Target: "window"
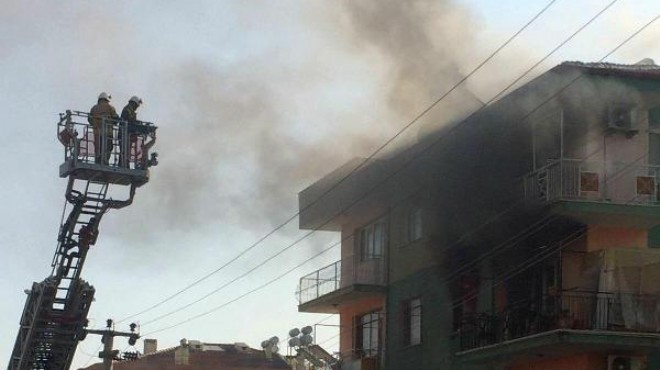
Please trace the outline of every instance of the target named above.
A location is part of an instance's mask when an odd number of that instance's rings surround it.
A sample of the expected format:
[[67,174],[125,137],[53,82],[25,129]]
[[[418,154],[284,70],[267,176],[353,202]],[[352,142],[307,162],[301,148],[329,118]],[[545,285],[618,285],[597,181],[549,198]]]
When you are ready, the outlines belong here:
[[356,353],[362,357],[374,357],[378,355],[379,349],[379,325],[380,311],[375,311],[361,316],[357,316],[355,320],[356,324],[356,346],[355,344]]
[[656,165],[660,164],[660,133],[649,133],[649,146],[648,163],[652,165]]
[[415,241],[423,237],[422,218],[422,209],[416,207],[411,209],[407,212],[406,219],[406,241],[410,242]]
[[363,261],[382,257],[384,251],[386,236],[386,228],[384,219],[380,219],[358,230],[360,256]]
[[422,303],[420,298],[415,298],[404,303],[404,324],[403,322],[404,345],[407,346],[417,345],[421,343],[422,308]]
[[649,129],[652,130],[659,130],[660,128],[660,105],[659,107],[655,107],[649,110],[648,115]]

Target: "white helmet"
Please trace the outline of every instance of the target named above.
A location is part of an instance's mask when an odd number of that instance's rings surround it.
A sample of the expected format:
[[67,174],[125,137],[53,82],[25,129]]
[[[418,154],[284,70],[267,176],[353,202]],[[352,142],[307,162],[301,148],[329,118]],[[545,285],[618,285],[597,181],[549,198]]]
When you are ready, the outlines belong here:
[[137,104],[137,105],[141,105],[142,103],[142,99],[141,99],[137,96],[132,96],[129,100],[129,102],[133,102]]
[[110,101],[111,99],[111,95],[105,92],[103,92],[99,94],[98,100],[103,100]]

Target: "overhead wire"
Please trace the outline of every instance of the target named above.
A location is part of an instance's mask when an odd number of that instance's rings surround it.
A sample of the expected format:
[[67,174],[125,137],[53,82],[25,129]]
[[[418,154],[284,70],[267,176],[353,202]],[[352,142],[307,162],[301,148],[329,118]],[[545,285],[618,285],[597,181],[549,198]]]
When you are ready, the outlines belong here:
[[[601,57],[601,61],[605,59],[617,51],[623,46],[652,24],[657,21],[660,15],[657,15],[633,33],[630,35],[602,58]],[[577,81],[578,77],[577,79],[572,80],[570,84],[561,89],[557,94],[564,91],[564,90]],[[169,328],[165,328],[158,330],[160,331],[170,329]],[[529,264],[529,266],[533,266],[533,264]],[[523,269],[519,271],[525,271]],[[507,277],[510,278],[511,276]],[[564,244],[567,245],[569,244]],[[552,254],[554,253],[549,253]]]
[[[500,92],[488,101],[485,105],[478,109],[465,119],[452,127],[446,134],[435,140],[416,155],[407,161],[399,168],[365,192],[353,202],[336,214],[345,212],[361,201],[404,169],[423,153],[436,145],[451,132],[493,102],[502,94]],[[304,240],[318,230],[332,221],[333,216],[286,247],[276,254],[254,268],[247,273],[242,274],[238,277],[196,300],[158,317],[150,322],[158,320],[180,311],[202,301],[212,295],[234,282],[244,277],[266,263]],[[600,16],[619,0],[613,0],[591,18],[576,31],[563,41],[549,53],[541,59],[542,61],[548,58]],[[433,107],[429,107],[401,130],[400,129],[399,134],[415,123]],[[533,67],[529,69],[517,78],[502,91],[505,91],[530,72],[536,66],[541,63],[536,63]],[[389,144],[394,139],[390,139],[368,158],[367,161]],[[349,174],[331,187],[330,190],[337,186],[347,178]],[[451,90],[437,100],[436,104],[454,90]],[[548,4],[540,13],[544,12],[552,4]],[[477,71],[484,63],[483,63],[473,70],[473,73]],[[328,193],[324,192],[316,201]],[[523,29],[532,24],[528,22]],[[507,42],[511,42],[514,34]],[[457,87],[463,80],[454,86]],[[138,314],[130,316],[131,318]]]
[[[195,316],[172,326],[165,328],[160,329],[157,331],[151,332],[153,333],[169,329],[183,324],[210,313],[249,294],[271,284],[272,283],[282,278],[282,277],[296,269],[298,267],[295,267],[291,270],[289,270],[275,279],[240,296],[231,301],[225,303],[201,314]],[[652,21],[648,23],[626,39],[625,41],[620,44],[603,58],[605,58],[613,53],[655,21],[659,17],[655,17]],[[562,92],[578,79],[576,78],[570,83],[559,91],[554,96]],[[314,257],[303,262],[305,263],[314,258]],[[590,22],[594,20],[592,19]]]
[[503,49],[507,46],[551,7],[558,0],[551,0],[525,24],[479,64],[430,105],[419,113],[393,136],[380,146],[357,166],[335,183],[312,202],[301,209],[282,223],[258,239],[247,248],[228,261],[209,273],[195,280],[191,283],[160,301],[136,313],[117,321],[122,322],[150,311],[175,298],[184,292],[204,281],[222,270],[259,245],[264,241],[287,225],[296,218],[303,212],[313,206],[329,193],[336,188],[366,164],[424,116],[461,85],[469,78],[477,72]]
[[[574,231],[556,243],[557,247],[551,248],[538,254],[532,255],[519,265],[514,265],[495,279],[493,279],[492,285],[493,289],[514,277],[526,271],[545,260],[568,247],[585,235],[586,231],[586,226]],[[459,307],[467,301],[475,299],[479,296],[479,292],[477,291],[471,293],[467,293],[449,302],[435,302],[452,309]],[[626,173],[625,171],[642,159],[648,155],[644,154],[617,171],[610,177],[604,181],[611,181]],[[340,336],[343,330],[353,330],[353,327],[348,329],[340,327],[338,334],[325,340],[318,344],[322,344]],[[441,284],[448,284],[453,280],[449,276],[442,279]],[[630,204],[635,198],[635,196],[628,201],[624,204]],[[425,300],[424,306],[434,303]],[[441,316],[444,311],[440,311]]]

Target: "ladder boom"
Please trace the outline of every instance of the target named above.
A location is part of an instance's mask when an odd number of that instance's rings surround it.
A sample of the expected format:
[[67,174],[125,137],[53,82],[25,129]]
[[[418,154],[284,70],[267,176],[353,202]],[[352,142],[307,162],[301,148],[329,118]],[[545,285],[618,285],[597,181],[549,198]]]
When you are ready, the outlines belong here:
[[[101,218],[111,209],[119,209],[132,204],[136,189],[148,182],[148,167],[157,164],[155,152],[149,158],[149,150],[155,142],[156,127],[149,123],[139,123],[144,127],[139,130],[134,127],[129,131],[129,123],[115,120],[104,120],[100,136],[87,123],[88,114],[68,111],[60,116],[58,127],[58,137],[65,148],[65,162],[60,168],[60,176],[69,178],[65,196],[65,212],[69,208],[67,216],[61,223],[57,239],[57,246],[53,257],[51,275],[41,282],[34,282],[27,295],[14,348],[9,363],[8,370],[69,370],[78,342],[86,337],[87,317],[95,292],[94,287],[80,278],[89,249],[96,243]],[[113,142],[112,151],[107,151],[115,161],[98,164],[94,144]],[[113,188],[127,188],[127,195],[122,199],[113,199]]]

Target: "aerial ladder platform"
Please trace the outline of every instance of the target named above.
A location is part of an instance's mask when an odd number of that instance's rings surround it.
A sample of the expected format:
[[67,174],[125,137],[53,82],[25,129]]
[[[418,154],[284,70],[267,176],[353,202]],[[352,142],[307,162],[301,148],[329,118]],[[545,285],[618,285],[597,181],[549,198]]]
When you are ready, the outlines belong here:
[[95,128],[91,126],[88,112],[68,111],[60,114],[57,130],[57,137],[64,147],[64,161],[60,168],[60,177],[68,179],[64,209],[57,239],[57,246],[53,257],[51,274],[43,281],[33,283],[31,289],[26,290],[27,296],[8,370],[68,370],[71,365],[78,343],[86,337],[88,322],[87,317],[95,292],[94,287],[80,277],[90,247],[96,243],[100,223],[104,215],[111,209],[118,209],[131,205],[136,189],[149,181],[149,168],[157,164],[157,154],[150,151],[156,140],[156,126],[148,122],[128,122],[110,118],[102,118]]

